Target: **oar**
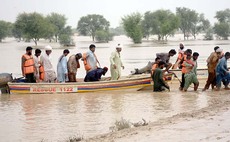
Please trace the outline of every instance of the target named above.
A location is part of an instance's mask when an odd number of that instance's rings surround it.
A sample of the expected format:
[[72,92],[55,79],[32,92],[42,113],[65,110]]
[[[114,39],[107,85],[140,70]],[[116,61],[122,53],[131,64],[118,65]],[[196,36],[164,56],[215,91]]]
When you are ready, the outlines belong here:
[[177,79],[181,84],[182,82],[177,76],[174,72],[171,73],[173,73],[175,78],[177,78]]

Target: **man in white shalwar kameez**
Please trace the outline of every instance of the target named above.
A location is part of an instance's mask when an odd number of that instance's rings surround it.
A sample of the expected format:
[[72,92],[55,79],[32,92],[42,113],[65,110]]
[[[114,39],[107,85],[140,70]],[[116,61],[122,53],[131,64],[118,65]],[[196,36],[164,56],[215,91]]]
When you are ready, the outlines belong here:
[[68,76],[67,61],[67,57],[65,57],[69,54],[69,50],[67,49],[66,48],[63,52],[63,56],[62,54],[58,60],[57,69],[57,78],[58,82],[63,83],[67,81],[68,81]]
[[122,47],[119,43],[116,47],[116,51],[112,52],[110,58],[110,66],[111,76],[111,80],[118,80],[121,76],[121,68],[125,69],[124,68],[124,67],[120,57],[120,53],[122,49]]
[[41,63],[44,67],[44,74],[45,72],[44,78],[44,82],[56,82],[56,74],[52,64],[51,61],[52,60],[50,55],[52,51],[52,47],[48,45],[48,46],[45,47],[45,54],[41,55],[41,59],[40,57]]

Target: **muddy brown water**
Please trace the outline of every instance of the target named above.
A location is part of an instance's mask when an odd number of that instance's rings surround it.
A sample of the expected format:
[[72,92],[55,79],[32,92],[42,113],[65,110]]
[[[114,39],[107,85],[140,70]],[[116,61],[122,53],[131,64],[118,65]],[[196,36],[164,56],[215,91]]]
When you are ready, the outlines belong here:
[[[203,92],[199,90],[193,93],[192,88],[186,93],[178,91],[179,84],[171,84],[172,89],[171,92],[159,93],[154,93],[150,90],[137,91],[116,91],[89,93],[71,94],[53,94],[31,95],[0,95],[0,141],[39,141],[43,140],[54,141],[63,141],[74,135],[80,134],[87,138],[101,134],[110,132],[109,127],[114,126],[115,121],[123,118],[132,122],[137,122],[143,119],[147,121],[153,122],[163,118],[172,116],[176,114],[193,110],[198,110],[206,107],[215,99],[221,97],[224,99],[224,95],[220,95],[216,92],[210,91]],[[166,44],[158,44],[151,41],[145,41],[141,44],[135,46],[130,39],[123,36],[115,37],[114,41],[106,44],[96,43],[96,53],[102,66],[109,66],[109,59],[110,53],[114,50],[117,43],[122,43],[124,47],[121,54],[125,68],[121,74],[128,75],[132,69],[145,66],[148,61],[154,60],[156,52],[167,52],[174,47],[177,51],[180,42],[175,40],[182,39],[180,35],[174,38]],[[17,42],[13,39],[8,39],[0,44],[1,55],[0,58],[0,73],[4,72],[13,73],[13,77],[21,77],[20,60],[26,46],[34,45],[34,43]],[[207,41],[198,40],[184,42],[185,48],[189,48],[200,53],[198,63],[200,68],[205,67],[205,60],[212,51],[214,46],[218,45],[226,51],[229,50],[230,41]],[[89,37],[75,37],[76,42],[76,46],[70,49],[71,54],[88,51],[88,46],[92,43]],[[58,57],[62,54],[63,48],[60,49],[58,44],[50,43],[54,48],[52,54],[54,67],[56,68]],[[76,76],[82,78],[85,74],[85,70],[81,68]],[[44,41],[40,41],[38,47],[41,48],[48,43]],[[173,62],[177,59],[174,57],[171,61]],[[105,76],[110,76],[109,71]],[[84,66],[81,62],[81,67]]]

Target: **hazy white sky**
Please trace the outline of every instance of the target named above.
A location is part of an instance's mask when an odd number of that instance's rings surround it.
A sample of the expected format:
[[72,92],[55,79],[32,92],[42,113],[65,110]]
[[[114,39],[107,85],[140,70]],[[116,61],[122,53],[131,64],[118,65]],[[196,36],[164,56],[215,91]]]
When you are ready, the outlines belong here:
[[139,12],[143,14],[147,11],[154,11],[160,9],[168,9],[175,13],[177,7],[186,7],[195,10],[199,13],[204,13],[205,17],[209,19],[211,23],[216,22],[214,18],[216,11],[223,10],[230,7],[230,0],[0,0],[0,20],[3,20],[11,22],[15,22],[16,18],[19,13],[25,12],[29,13],[30,12],[37,12],[42,14],[45,16],[53,12],[66,15],[67,20],[67,24],[75,28],[80,17],[85,16],[88,14],[99,14],[104,16],[110,23],[111,27],[115,27],[119,25],[121,21],[121,17],[130,14],[134,12]]

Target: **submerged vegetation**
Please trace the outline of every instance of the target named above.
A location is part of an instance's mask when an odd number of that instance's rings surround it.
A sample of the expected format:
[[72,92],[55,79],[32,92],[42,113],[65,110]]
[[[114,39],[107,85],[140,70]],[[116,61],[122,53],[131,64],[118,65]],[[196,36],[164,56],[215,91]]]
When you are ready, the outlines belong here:
[[145,119],[142,118],[142,121],[137,122],[133,123],[128,120],[121,118],[121,120],[116,120],[115,125],[110,127],[110,129],[109,127],[110,131],[115,132],[113,131],[118,131],[129,128],[143,126],[149,125],[148,124]]

